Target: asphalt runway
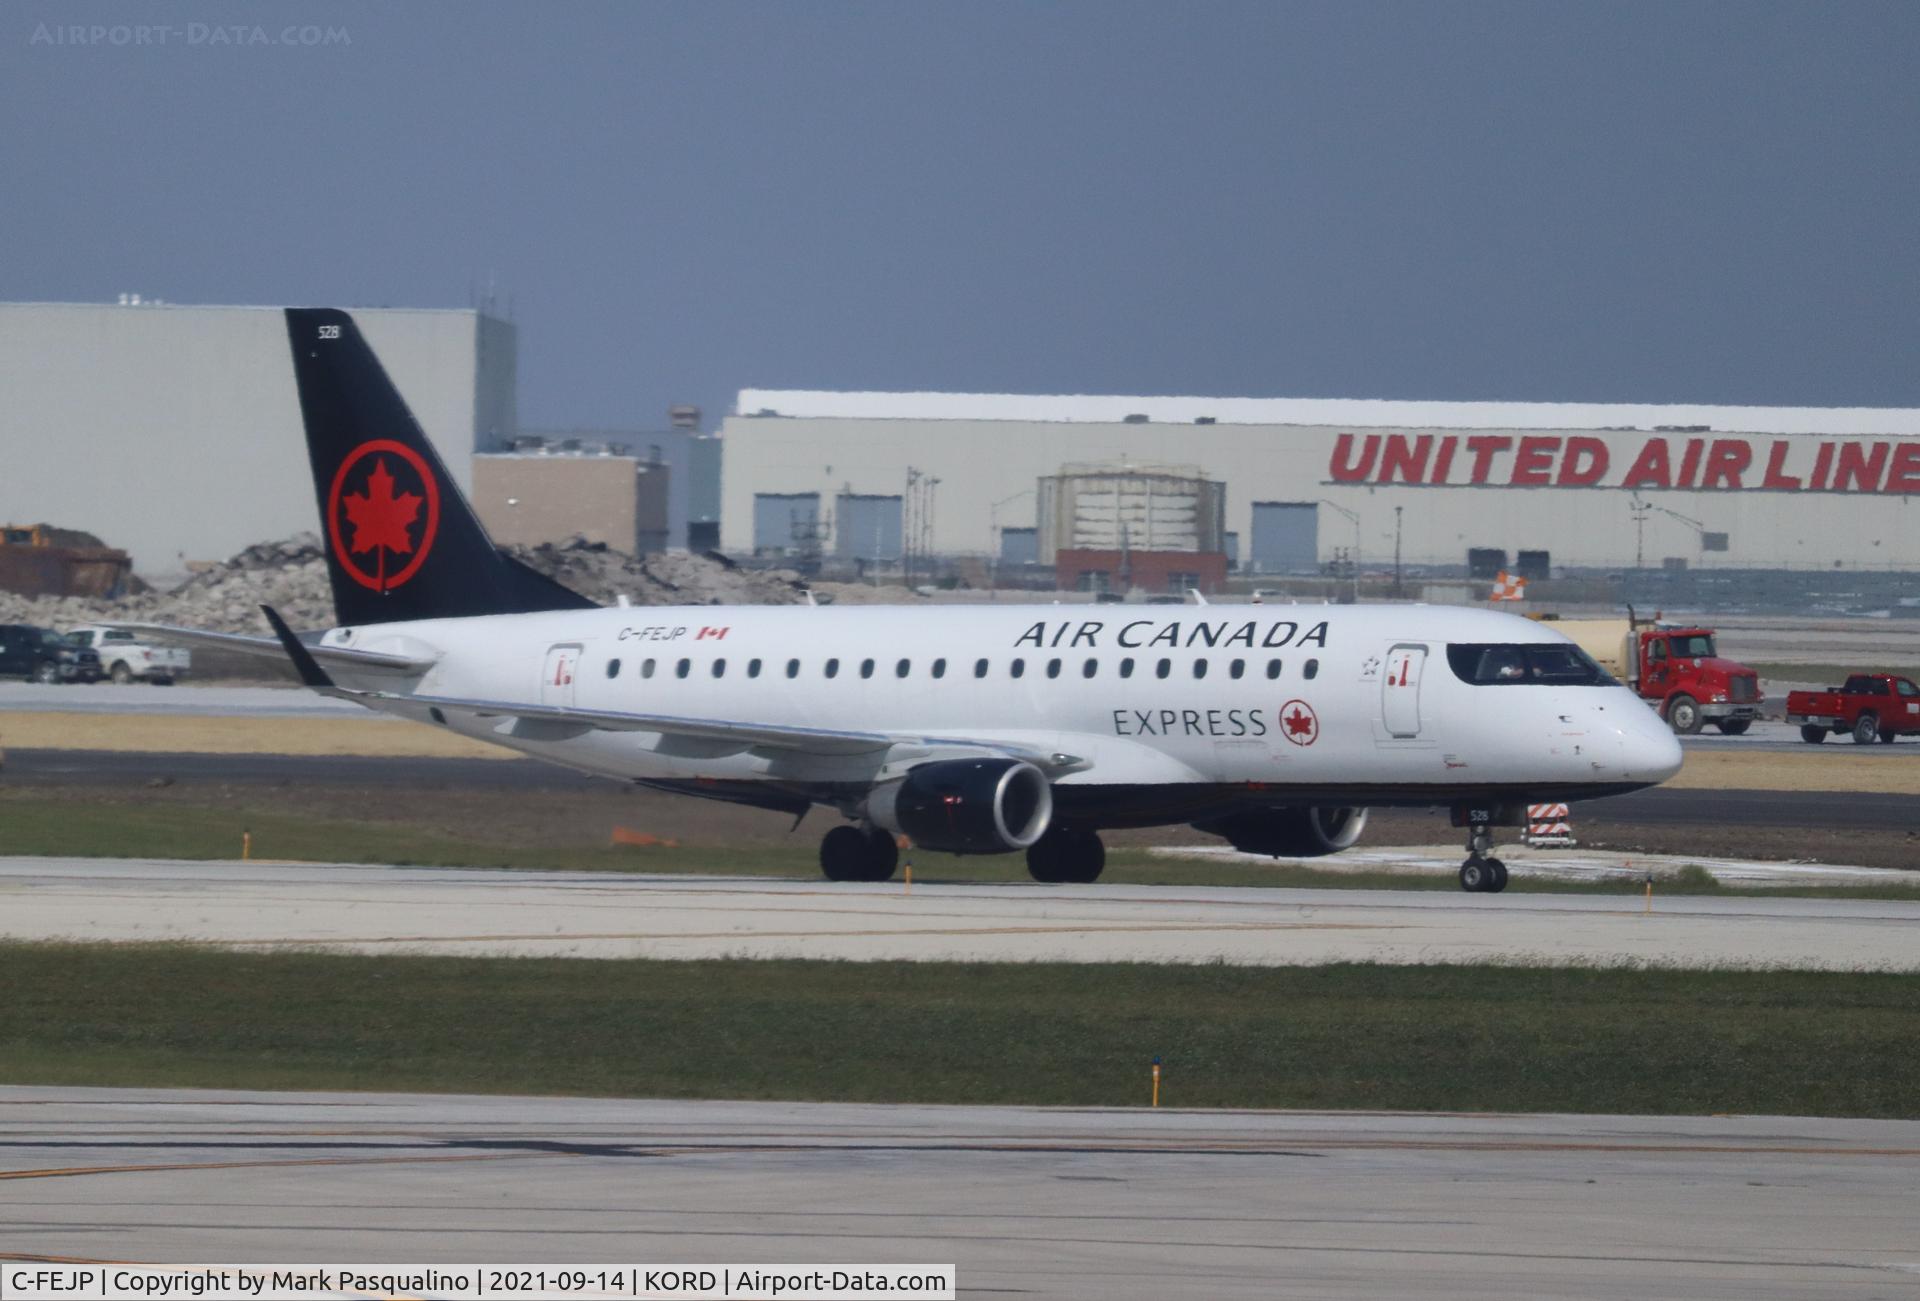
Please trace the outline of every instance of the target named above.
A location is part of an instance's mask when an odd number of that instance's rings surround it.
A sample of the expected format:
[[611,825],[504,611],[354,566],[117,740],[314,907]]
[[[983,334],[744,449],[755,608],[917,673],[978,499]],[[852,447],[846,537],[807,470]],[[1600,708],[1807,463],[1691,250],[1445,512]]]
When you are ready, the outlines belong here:
[[714,877],[118,859],[0,858],[0,936],[31,940],[192,941],[251,947],[317,947],[359,952],[603,958],[804,958],[858,960],[1235,962],[1262,965],[1386,962],[1650,963],[1755,968],[1920,970],[1920,903],[1839,899],[1663,896],[1650,911],[1617,896],[1479,895],[1446,892],[1032,884],[878,885]]
[[1759,1118],[1074,1110],[12,1087],[0,1089],[0,1251],[7,1255],[202,1262],[957,1263],[960,1294],[1156,1301],[1169,1297],[1685,1298],[1899,1297],[1920,1291],[1920,1122]]
[[[7,748],[0,774],[10,786],[93,784],[115,788],[161,781],[254,785],[367,785],[479,790],[576,791],[619,784],[529,759],[504,759],[158,753]],[[1846,827],[1867,830],[1912,830],[1920,827],[1920,796],[1876,793],[1674,789],[1658,788],[1576,805],[1576,817],[1596,825]]]

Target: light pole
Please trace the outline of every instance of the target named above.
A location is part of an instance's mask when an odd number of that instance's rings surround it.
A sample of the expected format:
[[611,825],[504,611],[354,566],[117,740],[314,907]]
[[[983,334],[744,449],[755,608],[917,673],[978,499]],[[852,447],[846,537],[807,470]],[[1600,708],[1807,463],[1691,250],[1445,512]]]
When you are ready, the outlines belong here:
[[1396,504],[1394,508],[1395,518],[1394,549],[1394,597],[1399,600],[1403,595],[1402,576],[1403,578],[1401,545],[1402,537],[1402,519],[1403,507]]
[[1359,571],[1361,528],[1361,520],[1358,513],[1346,507],[1327,499],[1319,499],[1321,504],[1328,505],[1345,516],[1353,523],[1355,532],[1354,547],[1349,559],[1351,568],[1353,603],[1357,604],[1359,600]]
[[990,601],[997,601],[997,579],[1002,543],[1001,531],[997,521],[997,515],[1000,508],[1021,498],[1033,495],[1036,489],[1026,489],[990,504],[990,544],[992,548],[989,558],[990,592]]

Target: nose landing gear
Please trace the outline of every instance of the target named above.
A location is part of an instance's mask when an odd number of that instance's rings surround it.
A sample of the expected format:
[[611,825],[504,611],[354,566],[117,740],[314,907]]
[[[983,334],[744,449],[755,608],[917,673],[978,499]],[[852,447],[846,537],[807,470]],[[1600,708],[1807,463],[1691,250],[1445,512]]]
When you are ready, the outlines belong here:
[[1500,859],[1491,856],[1492,836],[1490,829],[1484,826],[1476,826],[1470,831],[1467,844],[1468,856],[1458,873],[1461,889],[1471,892],[1499,893],[1507,887],[1509,876],[1506,866]]

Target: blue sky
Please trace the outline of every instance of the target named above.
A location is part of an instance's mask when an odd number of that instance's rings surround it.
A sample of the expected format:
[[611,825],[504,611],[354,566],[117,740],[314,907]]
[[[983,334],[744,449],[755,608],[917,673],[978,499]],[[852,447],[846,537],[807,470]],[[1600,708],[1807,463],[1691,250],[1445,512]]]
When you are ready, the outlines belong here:
[[[109,301],[126,290],[183,302],[465,306],[490,280],[521,326],[521,420],[532,426],[658,426],[669,402],[696,401],[716,415],[742,386],[1834,405],[1917,405],[1920,172],[1920,6],[1893,4],[1021,4],[117,5],[17,3],[0,14],[1,297]],[[167,44],[49,43],[47,30],[98,23],[171,27]],[[300,24],[345,31],[344,44],[277,43]],[[274,45],[215,39],[222,24],[257,26]]]

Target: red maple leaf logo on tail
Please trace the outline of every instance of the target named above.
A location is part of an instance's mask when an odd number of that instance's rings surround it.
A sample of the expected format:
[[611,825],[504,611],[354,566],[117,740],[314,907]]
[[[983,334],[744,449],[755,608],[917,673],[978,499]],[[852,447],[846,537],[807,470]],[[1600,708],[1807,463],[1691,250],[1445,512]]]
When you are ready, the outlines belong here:
[[[433,469],[419,452],[394,439],[374,439],[361,443],[342,460],[335,473],[323,516],[338,574],[383,594],[415,576],[433,546],[439,520],[439,498]],[[348,482],[358,477],[364,461],[373,462],[359,490],[346,492]],[[404,483],[409,470],[418,481],[414,490],[396,492],[396,485]],[[376,552],[378,563],[369,566],[355,557]],[[397,481],[390,467],[398,462],[403,477]]]
[[423,500],[419,495],[408,492],[394,495],[394,481],[383,459],[376,461],[364,492],[347,494],[341,501],[355,533],[351,548],[355,554],[382,547],[379,563],[381,583],[384,588],[387,552],[406,555],[414,549],[409,532],[418,515]]

